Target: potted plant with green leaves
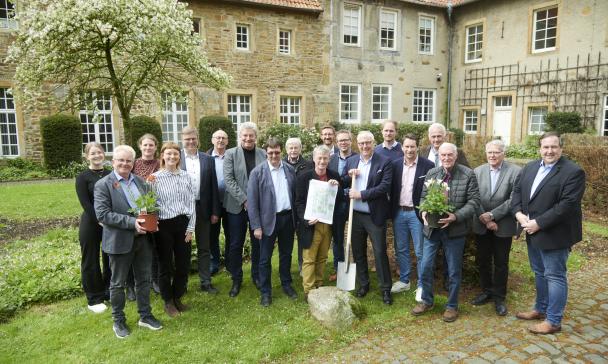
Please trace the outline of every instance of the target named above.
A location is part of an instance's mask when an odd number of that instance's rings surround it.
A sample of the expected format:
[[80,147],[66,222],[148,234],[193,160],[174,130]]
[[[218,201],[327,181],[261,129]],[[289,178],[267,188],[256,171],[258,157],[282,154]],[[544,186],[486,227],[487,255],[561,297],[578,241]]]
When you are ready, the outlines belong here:
[[448,203],[448,199],[449,187],[447,183],[439,179],[430,179],[424,183],[427,192],[423,201],[418,207],[421,212],[426,212],[426,217],[427,223],[430,228],[439,228],[440,224],[438,223],[439,219],[446,217],[448,212],[454,212],[454,207]]
[[157,195],[154,187],[156,180],[156,176],[151,175],[146,178],[146,183],[144,186],[145,193],[142,194],[134,200],[136,207],[129,209],[128,211],[137,217],[138,220],[145,220],[141,224],[143,229],[150,232],[154,232],[158,230],[158,213],[159,209],[157,203]]

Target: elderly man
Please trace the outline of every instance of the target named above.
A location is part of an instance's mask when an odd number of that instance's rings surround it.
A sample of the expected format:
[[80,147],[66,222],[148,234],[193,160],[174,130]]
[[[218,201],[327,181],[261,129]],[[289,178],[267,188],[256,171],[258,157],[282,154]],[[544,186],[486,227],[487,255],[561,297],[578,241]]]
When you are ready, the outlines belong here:
[[220,250],[219,239],[220,232],[222,225],[224,232],[224,264],[228,267],[229,235],[229,230],[227,226],[226,211],[223,204],[225,189],[223,166],[225,153],[229,142],[228,135],[225,131],[219,129],[213,133],[211,142],[213,146],[207,153],[214,159],[215,170],[217,179],[217,183],[218,195],[220,203],[220,214],[216,223],[212,223],[210,230],[210,273],[212,276],[219,271],[221,254]]
[[330,149],[330,156],[339,151],[337,147],[334,145],[335,141],[335,128],[330,125],[326,125],[321,128],[320,133],[320,137],[322,141],[322,144],[326,146]]
[[551,334],[561,330],[561,323],[567,299],[567,259],[572,246],[582,240],[582,215],[581,202],[585,188],[585,173],[578,165],[562,156],[563,142],[558,132],[547,132],[540,137],[540,150],[541,160],[531,162],[524,167],[520,177],[514,188],[511,204],[511,209],[526,234],[529,261],[535,275],[536,301],[533,311],[517,313],[517,318],[527,320],[545,320],[528,328],[530,332],[538,334]]
[[368,131],[361,131],[357,137],[357,142],[360,152],[359,158],[349,158],[346,163],[343,179],[345,185],[350,185],[354,175],[355,177],[354,186],[350,189],[349,194],[353,204],[352,241],[353,254],[356,264],[359,287],[356,293],[357,297],[364,297],[368,292],[370,286],[367,259],[367,237],[370,237],[374,254],[379,285],[382,295],[383,302],[388,305],[392,304],[391,287],[391,277],[386,248],[386,222],[390,214],[390,207],[388,196],[391,187],[392,167],[389,159],[374,153],[374,135]]
[[267,163],[263,163],[254,168],[251,172],[247,187],[248,207],[248,214],[250,225],[256,239],[260,240],[259,276],[261,288],[261,305],[267,307],[272,303],[271,288],[271,275],[272,271],[271,262],[275,241],[278,241],[279,257],[279,268],[281,284],[284,293],[292,299],[297,299],[297,294],[291,285],[292,279],[290,271],[295,227],[295,187],[296,175],[294,169],[281,161],[281,145],[273,137],[267,141],[266,147]]
[[116,336],[121,339],[130,336],[130,330],[126,323],[126,319],[124,311],[125,301],[125,284],[129,270],[133,267],[137,305],[140,318],[138,325],[152,330],[160,330],[163,326],[152,314],[149,295],[152,253],[152,244],[149,238],[149,232],[142,227],[140,220],[129,214],[128,209],[136,207],[135,200],[144,193],[144,180],[131,173],[136,154],[132,147],[125,145],[121,145],[114,148],[113,159],[113,172],[103,178],[96,183],[94,191],[94,206],[97,219],[103,226],[102,251],[108,254],[112,275],[110,285],[110,298],[114,323],[113,330]]
[[297,176],[304,171],[310,169],[314,166],[312,162],[302,157],[302,143],[300,138],[293,137],[288,139],[285,143],[286,156],[283,158],[283,162],[287,163],[294,168],[296,175]]
[[423,228],[418,209],[425,177],[428,171],[434,167],[434,163],[423,157],[418,155],[418,138],[412,134],[407,134],[403,140],[403,151],[404,157],[392,161],[393,173],[391,195],[393,226],[396,256],[399,269],[399,280],[394,283],[391,289],[392,293],[399,293],[410,289],[410,282],[411,262],[409,244],[411,235],[417,262],[417,282],[416,299],[420,302],[422,291],[421,268],[423,249]]
[[[247,230],[248,218],[247,210],[248,206],[247,187],[250,173],[255,167],[266,160],[266,154],[264,150],[256,147],[257,133],[257,126],[251,122],[241,124],[239,133],[240,145],[226,151],[224,159],[224,180],[226,188],[224,196],[224,204],[227,214],[228,227],[230,231],[229,254],[229,271],[232,276],[232,286],[229,293],[230,297],[235,297],[239,294],[243,279],[242,262],[243,247]],[[260,286],[258,270],[260,253],[259,248],[259,240],[255,236],[250,226],[249,233],[251,244],[251,276],[254,284],[259,290]]]
[[198,150],[199,144],[197,128],[188,126],[182,129],[182,141],[183,149],[180,154],[180,168],[188,173],[193,182],[195,196],[196,214],[195,236],[197,247],[198,270],[200,281],[200,289],[204,292],[217,295],[218,291],[211,283],[210,262],[210,243],[211,225],[216,223],[221,212],[214,158]]
[[391,160],[399,159],[400,160],[402,159],[404,154],[400,143],[396,141],[397,129],[397,122],[390,120],[383,122],[382,134],[383,138],[383,143],[379,144],[375,147],[374,152],[387,158]]
[[[444,125],[440,123],[434,123],[429,126],[428,131],[428,139],[431,144],[427,147],[424,150],[421,154],[426,157],[433,162],[434,162],[436,167],[441,166],[441,163],[439,153],[439,147],[446,141],[447,131]],[[458,156],[456,162],[469,168],[469,164],[463,151],[459,149],[457,150]]]
[[479,185],[480,203],[473,219],[473,230],[476,235],[476,261],[479,272],[482,292],[470,302],[474,305],[482,305],[494,300],[496,313],[501,316],[507,315],[507,308],[505,304],[509,265],[509,256],[513,236],[517,234],[516,222],[510,210],[511,197],[513,186],[520,172],[520,167],[505,161],[505,144],[500,140],[492,140],[485,145],[487,163],[478,167],[474,170]]
[[[439,148],[439,154],[442,166],[431,169],[426,175],[425,181],[432,179],[438,179],[447,183],[450,189],[448,203],[454,207],[454,212],[449,212],[447,217],[440,219],[441,229],[429,228],[426,221],[426,212],[422,212],[422,218],[425,223],[424,234],[422,269],[422,302],[416,305],[412,311],[412,315],[420,315],[430,310],[434,306],[433,285],[433,279],[434,261],[439,247],[443,248],[447,262],[448,280],[448,299],[443,316],[444,322],[454,322],[458,316],[458,297],[461,280],[465,236],[469,229],[470,222],[480,202],[477,180],[473,171],[469,168],[457,163],[457,149],[455,145],[450,143],[443,143]],[[425,184],[422,192],[421,203],[424,201],[427,191]]]

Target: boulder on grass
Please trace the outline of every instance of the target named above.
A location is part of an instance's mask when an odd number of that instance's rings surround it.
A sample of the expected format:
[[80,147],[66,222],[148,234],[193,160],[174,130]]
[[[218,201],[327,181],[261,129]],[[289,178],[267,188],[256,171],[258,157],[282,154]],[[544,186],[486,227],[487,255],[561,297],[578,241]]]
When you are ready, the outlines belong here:
[[356,318],[361,318],[364,314],[364,309],[360,302],[348,292],[340,290],[336,287],[320,287],[309,292],[308,297],[308,302],[311,314],[325,326],[336,329],[346,328],[352,325]]

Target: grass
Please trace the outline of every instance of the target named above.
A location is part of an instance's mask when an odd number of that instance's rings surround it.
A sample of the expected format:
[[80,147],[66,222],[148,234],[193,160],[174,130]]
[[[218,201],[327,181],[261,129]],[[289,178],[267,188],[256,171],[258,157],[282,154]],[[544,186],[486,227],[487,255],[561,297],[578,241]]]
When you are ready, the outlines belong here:
[[604,238],[608,238],[608,227],[601,225],[600,224],[588,221],[584,221],[583,224],[585,231],[592,234],[597,235]]
[[77,216],[82,210],[77,198],[75,190],[75,183],[73,180],[50,183],[25,183],[5,185],[0,185],[0,217],[21,221],[35,219],[49,219],[70,217]]

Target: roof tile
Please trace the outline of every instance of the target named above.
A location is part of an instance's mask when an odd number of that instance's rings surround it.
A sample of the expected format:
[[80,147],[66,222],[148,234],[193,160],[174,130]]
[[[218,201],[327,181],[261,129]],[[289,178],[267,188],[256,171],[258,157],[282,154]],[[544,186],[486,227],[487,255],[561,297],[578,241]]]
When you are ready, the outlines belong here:
[[303,10],[322,11],[323,8],[320,1],[316,0],[242,0],[245,2],[274,6],[302,9]]

